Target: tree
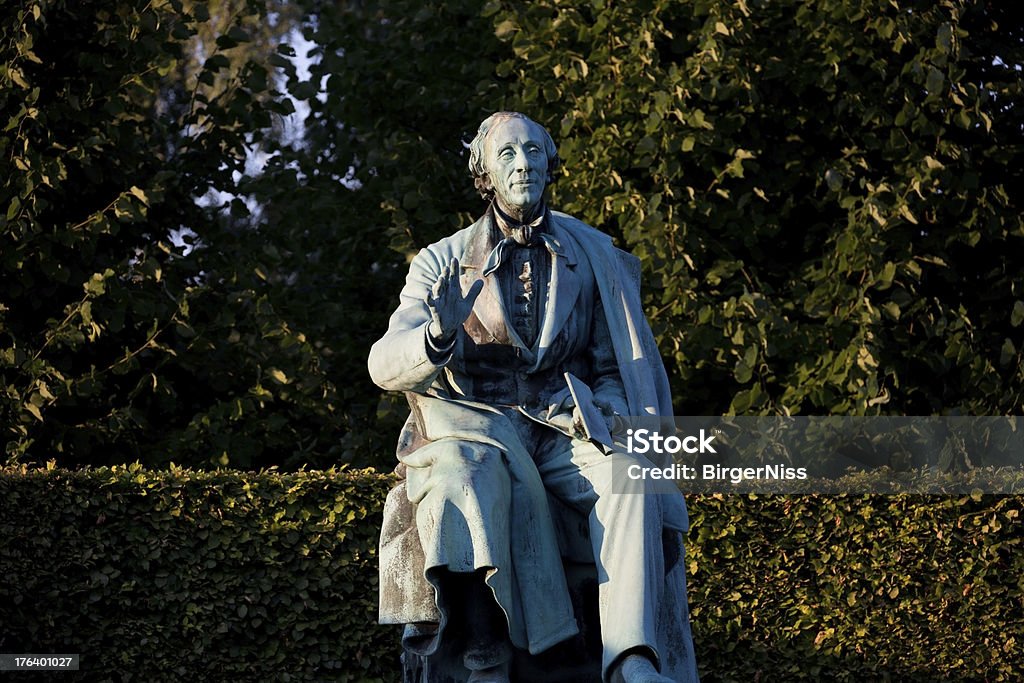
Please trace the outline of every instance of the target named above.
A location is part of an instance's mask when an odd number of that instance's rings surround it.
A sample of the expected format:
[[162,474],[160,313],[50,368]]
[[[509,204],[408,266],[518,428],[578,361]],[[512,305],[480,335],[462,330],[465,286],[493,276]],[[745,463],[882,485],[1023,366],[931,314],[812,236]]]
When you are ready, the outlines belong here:
[[[1021,402],[1020,328],[1024,305],[1014,274],[1023,236],[1017,194],[1021,137],[1021,39],[1006,9],[982,2],[818,2],[694,2],[595,3],[587,2],[487,3],[479,14],[458,3],[419,13],[405,2],[362,3],[344,13],[319,15],[316,40],[327,47],[319,72],[330,77],[324,111],[348,144],[331,144],[342,164],[352,164],[365,192],[391,214],[388,229],[407,254],[479,213],[466,182],[436,176],[462,167],[461,149],[452,147],[485,112],[520,108],[550,127],[558,139],[567,174],[553,189],[553,202],[612,234],[643,259],[650,308],[682,413],[979,414],[1014,412]],[[447,226],[438,217],[460,218]]]
[[1023,234],[1018,204],[1021,86],[1021,41],[1008,16],[984,2],[919,3],[832,0],[811,5],[789,2],[672,2],[603,6],[534,3],[522,16],[507,10],[497,18],[518,56],[498,67],[515,75],[520,105],[559,123],[570,176],[558,191],[583,218],[618,234],[645,260],[653,319],[660,326],[662,351],[671,362],[681,413],[927,414],[946,411],[980,414],[1015,412],[1021,402],[1020,324],[1024,309],[1015,275]]
[[[384,329],[414,250],[466,225],[484,209],[465,170],[466,145],[480,119],[498,109],[520,109],[553,130],[566,170],[552,189],[552,204],[608,232],[643,259],[646,299],[682,414],[999,414],[1020,410],[1023,300],[1016,273],[1021,251],[1021,32],[999,3],[826,0],[810,5],[792,0],[650,0],[634,3],[567,1],[414,3],[407,0],[277,3],[231,2],[164,5],[121,0],[105,10],[63,2],[25,2],[0,28],[0,96],[6,129],[0,138],[0,206],[7,207],[0,229],[0,413],[10,459],[61,457],[67,464],[128,460],[248,467],[386,463],[405,410],[400,398],[376,391],[365,372],[365,352]],[[279,134],[293,102],[307,112],[300,136]],[[292,60],[297,26],[311,49],[308,76]],[[245,166],[255,149],[268,160],[260,171]]]
[[[57,457],[66,465],[142,459],[158,464],[174,456],[173,441],[207,398],[190,361],[204,352],[204,331],[192,325],[213,287],[201,264],[172,238],[182,227],[213,243],[227,229],[221,216],[195,202],[210,186],[229,190],[245,159],[245,148],[271,127],[272,115],[289,111],[268,83],[263,65],[242,59],[221,89],[177,88],[173,79],[198,20],[178,2],[154,3],[123,1],[99,7],[64,2],[26,3],[4,17],[0,32],[0,108],[4,113],[5,131],[0,140],[0,202],[6,209],[0,224],[0,387],[0,415],[8,459]],[[244,19],[260,10],[251,3],[244,6],[197,73],[198,82],[212,85],[230,62],[223,53],[245,38]]]

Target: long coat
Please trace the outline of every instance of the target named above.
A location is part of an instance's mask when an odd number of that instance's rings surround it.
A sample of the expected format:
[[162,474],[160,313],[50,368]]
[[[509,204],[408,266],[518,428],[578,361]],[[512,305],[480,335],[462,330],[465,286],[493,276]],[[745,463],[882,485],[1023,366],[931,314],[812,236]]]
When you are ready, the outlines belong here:
[[[456,565],[465,556],[473,565],[498,568],[487,580],[508,616],[511,639],[517,646],[537,653],[577,632],[563,573],[559,541],[543,484],[530,458],[499,411],[459,394],[470,380],[460,376],[458,362],[437,364],[432,360],[425,331],[431,319],[425,300],[443,268],[455,257],[465,265],[462,284],[465,292],[479,275],[472,263],[479,262],[481,235],[491,229],[487,215],[469,227],[426,248],[415,257],[387,333],[372,348],[369,361],[371,376],[381,388],[406,391],[414,410],[399,443],[399,456],[408,479],[392,491],[386,504],[380,551],[380,623],[443,622],[431,580],[431,568]],[[667,377],[640,303],[638,259],[614,247],[608,236],[563,213],[551,212],[548,229],[552,264],[549,295],[536,345],[531,350],[534,369],[542,366],[564,326],[573,324],[574,312],[594,307],[598,297],[609,330],[627,415],[672,415]],[[471,491],[458,504],[468,520],[468,532],[457,538],[440,538],[416,508],[428,489],[437,454],[455,437],[463,448],[496,448],[502,452],[512,481],[509,538],[480,538],[473,531],[490,526],[487,491]],[[488,278],[473,310],[484,326],[510,328],[494,278]],[[668,572],[665,610],[685,611],[685,578],[681,561]],[[685,533],[688,523],[681,497],[664,526]],[[563,418],[542,407],[529,409],[534,419],[557,421]],[[458,341],[451,355],[458,357]]]

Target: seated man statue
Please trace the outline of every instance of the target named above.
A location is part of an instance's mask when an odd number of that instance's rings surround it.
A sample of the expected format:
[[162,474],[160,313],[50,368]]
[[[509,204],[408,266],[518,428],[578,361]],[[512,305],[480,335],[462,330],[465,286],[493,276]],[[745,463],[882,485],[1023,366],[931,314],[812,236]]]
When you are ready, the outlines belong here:
[[[400,470],[407,479],[389,495],[381,543],[381,622],[406,624],[405,650],[429,657],[449,638],[459,637],[456,649],[469,682],[511,681],[513,648],[537,654],[577,634],[579,628],[567,585],[554,504],[576,514],[575,534],[584,538],[597,572],[601,658],[599,680],[653,683],[697,680],[686,600],[681,536],[689,526],[682,494],[655,493],[641,480],[626,491],[618,473],[613,491],[613,466],[635,457],[590,440],[583,426],[596,415],[606,430],[622,423],[616,416],[672,415],[666,374],[641,307],[638,260],[615,248],[607,235],[545,205],[544,193],[560,161],[548,131],[520,113],[499,112],[485,119],[470,147],[469,167],[489,208],[476,223],[418,252],[385,335],[373,345],[369,359],[370,375],[381,388],[406,392],[413,410],[399,443]],[[419,675],[425,680],[454,680],[449,676]]]

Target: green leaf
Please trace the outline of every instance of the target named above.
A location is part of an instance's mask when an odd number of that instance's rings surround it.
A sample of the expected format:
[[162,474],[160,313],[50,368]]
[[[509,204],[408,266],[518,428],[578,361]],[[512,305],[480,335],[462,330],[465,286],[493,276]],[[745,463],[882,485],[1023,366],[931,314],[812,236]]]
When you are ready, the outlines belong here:
[[499,39],[505,39],[519,28],[516,22],[510,19],[505,19],[494,27],[494,35]]
[[147,198],[145,192],[136,186],[133,185],[129,191],[132,195],[139,199],[142,203],[148,206],[149,203]]
[[1009,365],[1015,360],[1017,353],[1016,348],[1012,340],[1006,337],[1000,350],[999,364],[1004,366]]
[[250,41],[251,37],[248,31],[242,27],[237,25],[232,25],[227,32],[227,36],[237,43],[245,43]]
[[106,289],[105,281],[114,275],[113,269],[107,269],[102,273],[94,273],[90,278],[83,286],[86,293],[96,296],[104,294]]
[[218,53],[213,55],[206,60],[204,64],[204,69],[211,71],[215,71],[230,67],[230,62],[227,56]]
[[945,78],[941,71],[933,66],[928,66],[927,77],[925,87],[930,94],[938,94],[943,88],[945,82]]
[[1024,320],[1024,301],[1018,300],[1014,302],[1010,320],[1012,327],[1018,327]]

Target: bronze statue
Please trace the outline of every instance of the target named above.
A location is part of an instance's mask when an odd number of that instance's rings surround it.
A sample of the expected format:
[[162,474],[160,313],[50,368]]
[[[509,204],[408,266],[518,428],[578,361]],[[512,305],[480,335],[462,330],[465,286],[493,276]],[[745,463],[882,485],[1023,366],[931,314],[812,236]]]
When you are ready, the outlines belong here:
[[638,481],[631,493],[612,492],[613,464],[636,458],[588,436],[587,423],[599,420],[598,430],[615,430],[618,416],[672,415],[667,377],[640,304],[638,260],[613,246],[608,236],[544,204],[545,189],[560,165],[555,145],[546,129],[519,113],[500,112],[485,119],[471,145],[469,166],[489,208],[476,223],[426,248],[415,257],[387,333],[372,347],[368,368],[379,387],[406,392],[413,410],[399,443],[400,470],[406,480],[389,495],[381,544],[381,622],[406,624],[405,650],[429,658],[450,638],[469,682],[509,681],[513,648],[538,654],[578,632],[562,560],[572,546],[583,549],[597,570],[602,658],[597,681],[697,681],[686,603],[682,537],[689,525],[682,495],[654,494]]

